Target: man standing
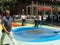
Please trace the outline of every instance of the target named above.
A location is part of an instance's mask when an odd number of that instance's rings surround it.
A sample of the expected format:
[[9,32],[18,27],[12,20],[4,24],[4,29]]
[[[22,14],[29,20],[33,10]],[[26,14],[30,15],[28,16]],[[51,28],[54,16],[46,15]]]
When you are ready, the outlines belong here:
[[5,39],[6,34],[9,36],[13,43],[13,45],[16,45],[15,39],[14,41],[11,31],[12,26],[11,28],[12,23],[12,19],[10,15],[10,10],[6,10],[5,13],[5,15],[2,19],[2,29],[3,27],[2,31],[1,44],[2,45],[3,45],[4,37]]
[[24,26],[26,21],[26,15],[24,15],[24,12],[21,16],[22,24],[22,26]]
[[34,23],[35,25],[33,26],[38,27],[38,23],[39,17],[37,14],[34,19]]
[[41,27],[42,21],[42,17],[43,16],[39,15],[39,19],[38,22]]

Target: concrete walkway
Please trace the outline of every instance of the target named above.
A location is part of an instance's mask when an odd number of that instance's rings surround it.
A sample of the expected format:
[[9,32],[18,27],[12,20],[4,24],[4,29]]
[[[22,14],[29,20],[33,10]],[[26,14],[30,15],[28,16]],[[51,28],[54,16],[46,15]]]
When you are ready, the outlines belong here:
[[[51,41],[47,42],[28,42],[18,41],[17,39],[17,45],[60,45],[60,40]],[[7,43],[11,45],[13,45],[11,41],[7,35],[6,36],[4,42],[4,44],[8,44]],[[0,33],[0,39],[1,37],[1,31]]]
[[[17,45],[60,45],[60,40],[51,41],[47,42],[28,42],[18,41],[17,39]],[[12,42],[8,36],[6,35],[4,42],[4,44],[9,43],[7,44],[13,45]],[[0,30],[0,39],[2,34]],[[31,24],[26,24],[31,26],[33,25]],[[46,26],[46,28],[49,27],[47,28],[52,28],[50,27]],[[55,28],[57,29],[56,26]],[[0,28],[1,28],[1,27],[0,26]],[[60,29],[60,28],[59,27],[59,29]]]

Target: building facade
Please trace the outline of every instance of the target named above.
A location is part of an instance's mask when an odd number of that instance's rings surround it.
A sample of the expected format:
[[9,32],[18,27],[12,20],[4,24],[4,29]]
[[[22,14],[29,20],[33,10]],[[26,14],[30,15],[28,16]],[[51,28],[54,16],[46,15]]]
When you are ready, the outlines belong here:
[[[17,9],[16,7],[17,10],[20,14],[25,13],[27,15],[56,15],[56,14],[60,15],[60,0],[17,0],[17,6],[16,4]],[[24,9],[24,13],[23,11]]]

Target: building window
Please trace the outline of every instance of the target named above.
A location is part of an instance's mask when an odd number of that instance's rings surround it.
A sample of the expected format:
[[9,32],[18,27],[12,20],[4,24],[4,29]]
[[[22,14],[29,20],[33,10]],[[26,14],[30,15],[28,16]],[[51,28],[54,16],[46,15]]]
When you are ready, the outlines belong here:
[[30,7],[28,7],[28,15],[30,15]]
[[33,15],[36,15],[36,9],[38,8],[34,7],[33,10]]

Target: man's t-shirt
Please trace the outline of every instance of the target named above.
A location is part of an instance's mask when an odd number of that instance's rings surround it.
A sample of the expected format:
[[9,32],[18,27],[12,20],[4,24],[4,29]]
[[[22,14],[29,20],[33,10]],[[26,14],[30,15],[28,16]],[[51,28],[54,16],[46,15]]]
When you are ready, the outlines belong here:
[[39,20],[42,20],[41,17],[42,16],[39,16]]
[[[10,15],[8,18],[5,16],[2,18],[2,25],[3,23],[6,28],[8,32],[9,31],[10,32],[11,31],[12,19]],[[3,28],[2,32],[5,32]]]
[[21,15],[21,19],[26,19],[26,16],[25,15]]

